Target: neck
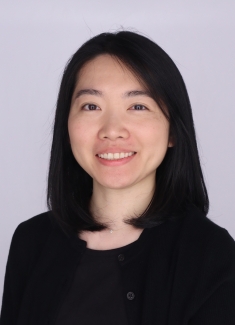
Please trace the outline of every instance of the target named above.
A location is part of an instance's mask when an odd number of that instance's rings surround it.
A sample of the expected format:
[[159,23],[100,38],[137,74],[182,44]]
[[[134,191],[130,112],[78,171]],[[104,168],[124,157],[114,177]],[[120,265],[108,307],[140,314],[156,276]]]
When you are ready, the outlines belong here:
[[155,187],[155,183],[149,184],[139,184],[134,187],[130,188],[114,189],[106,188],[97,183],[94,182],[93,187],[93,192],[90,203],[90,209],[93,216],[100,222],[108,226],[108,228],[114,232],[118,230],[124,232],[133,228],[133,226],[126,224],[124,221],[129,218],[136,217],[140,216],[146,209],[150,202],[154,193]]
[[137,240],[143,230],[135,228],[131,225],[124,223],[126,219],[140,216],[145,211],[151,200],[155,189],[155,180],[139,184],[133,187],[118,189],[104,187],[94,181],[93,186],[93,192],[90,203],[90,210],[94,218],[95,218],[101,223],[105,224],[108,228],[102,231],[94,232],[84,231],[78,235],[80,238],[86,241],[88,248],[102,250],[112,249],[125,246]]

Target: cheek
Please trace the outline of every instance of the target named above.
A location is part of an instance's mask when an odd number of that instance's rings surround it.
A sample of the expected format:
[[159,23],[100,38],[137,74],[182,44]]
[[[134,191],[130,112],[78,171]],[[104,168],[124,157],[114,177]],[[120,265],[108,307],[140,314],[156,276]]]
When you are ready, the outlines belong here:
[[93,147],[94,143],[95,131],[96,133],[94,126],[93,128],[82,120],[74,119],[70,119],[68,122],[68,130],[70,142],[71,149],[74,157],[78,164],[92,177],[93,177],[92,173],[91,164],[92,160],[91,159],[91,154]]
[[68,130],[70,142],[72,149],[76,148],[76,146],[79,146],[83,144],[86,144],[88,138],[87,137],[87,129],[83,123],[77,121],[69,120],[68,125]]
[[148,126],[149,127],[145,129],[146,141],[147,143],[147,138],[150,145],[151,143],[151,146],[159,147],[164,147],[168,146],[169,138],[169,126],[167,122],[163,122],[165,123],[153,123]]
[[149,152],[149,157],[151,162],[156,166],[157,168],[164,158],[168,148],[169,144],[169,128],[168,124],[163,123],[165,124],[161,124],[149,126],[149,128],[145,130],[146,139],[145,141],[147,148]]
[[84,145],[86,145],[86,139],[85,137],[86,133],[82,124],[78,123],[69,122],[68,125],[68,129],[70,144],[72,152],[77,162],[81,165],[82,160],[83,152]]

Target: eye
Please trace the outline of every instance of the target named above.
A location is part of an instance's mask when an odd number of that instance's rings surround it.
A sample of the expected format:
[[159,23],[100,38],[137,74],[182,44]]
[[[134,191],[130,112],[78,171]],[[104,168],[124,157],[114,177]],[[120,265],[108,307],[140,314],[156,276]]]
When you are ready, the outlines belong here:
[[147,110],[147,107],[143,105],[139,104],[137,104],[133,106],[130,108],[133,110]]
[[100,109],[99,108],[97,105],[93,104],[86,104],[82,106],[83,109],[88,111]]

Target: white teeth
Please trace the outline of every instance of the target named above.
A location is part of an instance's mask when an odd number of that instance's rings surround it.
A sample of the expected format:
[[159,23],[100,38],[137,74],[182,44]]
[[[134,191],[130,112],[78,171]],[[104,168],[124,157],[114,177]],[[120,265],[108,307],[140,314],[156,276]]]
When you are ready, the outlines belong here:
[[115,160],[125,158],[129,156],[131,156],[135,153],[133,152],[125,153],[121,152],[123,153],[110,153],[98,154],[99,157],[104,159],[111,160]]

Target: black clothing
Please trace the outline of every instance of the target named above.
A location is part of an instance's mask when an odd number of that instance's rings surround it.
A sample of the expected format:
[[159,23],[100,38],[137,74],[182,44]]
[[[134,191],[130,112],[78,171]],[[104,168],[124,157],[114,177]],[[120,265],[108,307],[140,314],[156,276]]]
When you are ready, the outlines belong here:
[[[186,216],[176,221],[168,221],[160,225],[144,231],[148,239],[144,242],[137,240],[135,245],[122,254],[118,264],[120,272],[124,305],[129,325],[235,325],[235,242],[225,229],[220,227],[201,214],[197,209],[193,208]],[[75,235],[67,236],[56,223],[51,213],[47,212],[20,224],[14,234],[11,246],[7,265],[0,325],[54,325],[56,319],[63,307],[63,302],[73,283],[78,266],[86,250],[86,242],[80,239]],[[91,311],[96,307],[90,306]]]
[[[137,244],[137,240],[135,242],[120,248],[108,250],[98,250],[86,249],[84,254],[77,268],[74,280],[68,293],[60,309],[55,325],[77,325],[79,319],[79,324],[86,325],[96,324],[123,325],[128,325],[126,313],[124,305],[123,294],[123,289],[120,271],[118,263],[124,260],[126,252]],[[144,243],[146,231],[143,231],[138,240]]]

